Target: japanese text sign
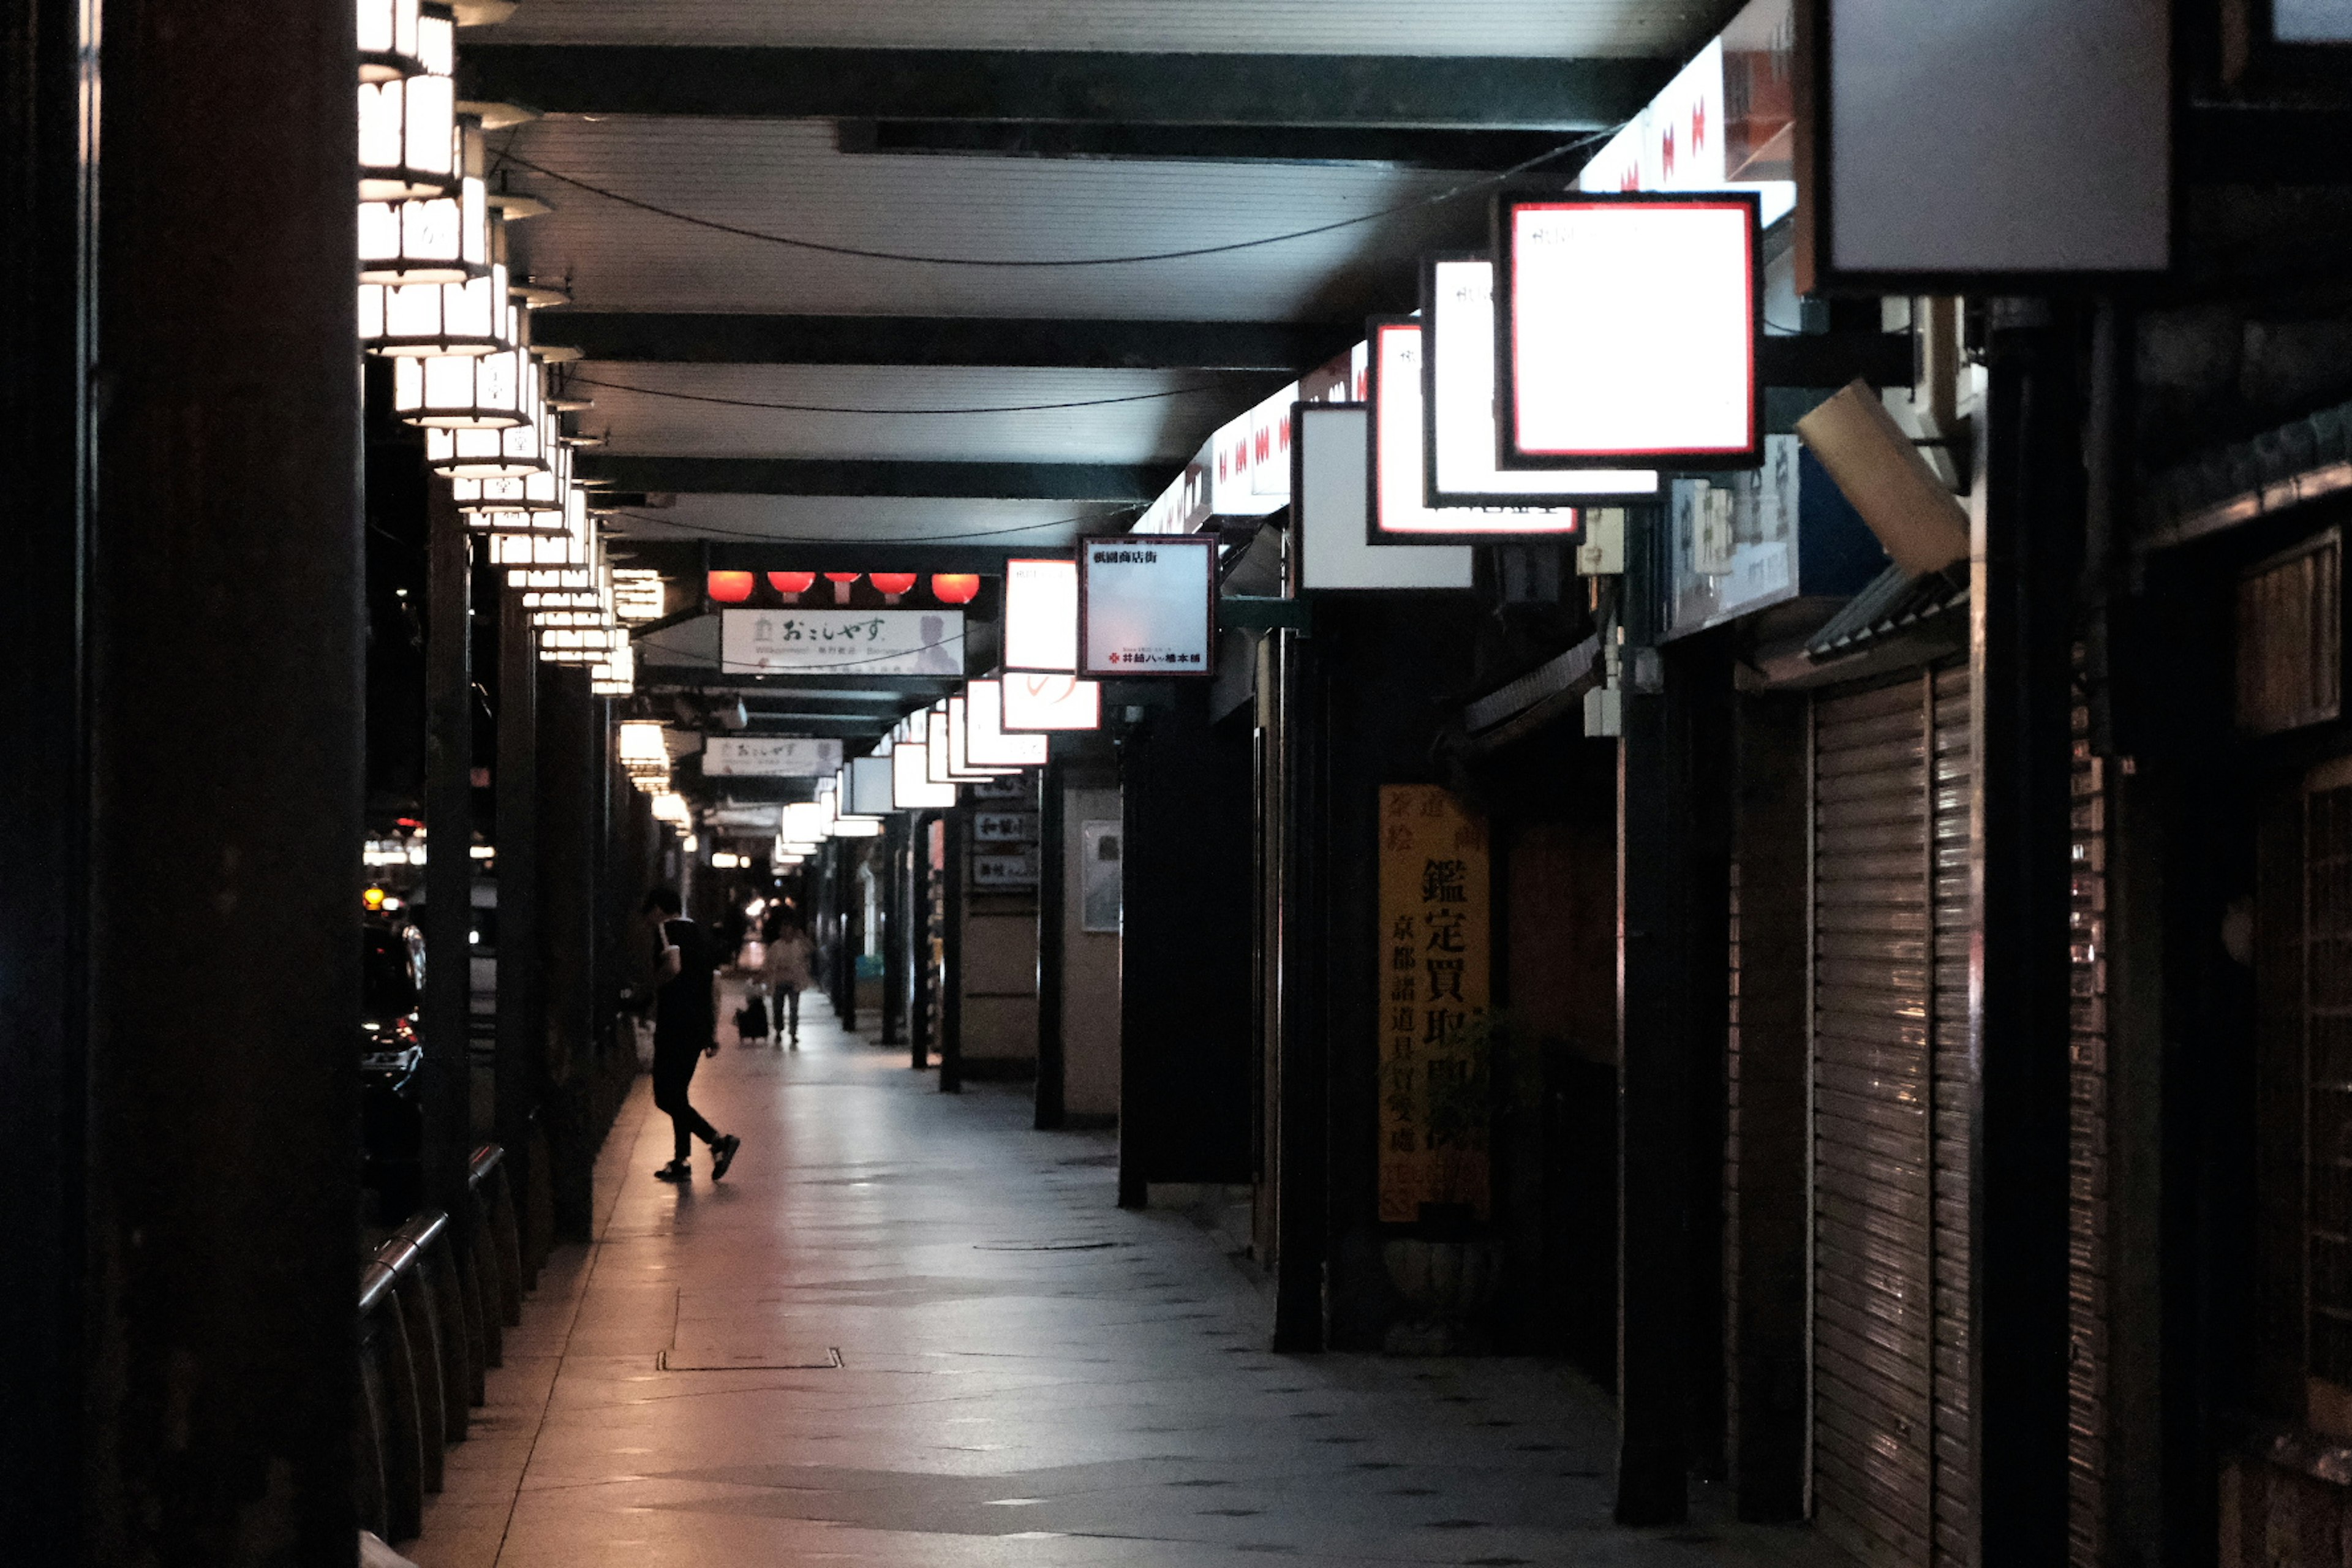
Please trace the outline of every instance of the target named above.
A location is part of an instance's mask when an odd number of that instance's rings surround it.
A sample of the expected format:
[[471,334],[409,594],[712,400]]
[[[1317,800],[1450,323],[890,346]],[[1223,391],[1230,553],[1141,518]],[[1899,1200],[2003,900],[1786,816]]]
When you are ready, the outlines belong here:
[[1080,552],[1081,676],[1122,678],[1152,675],[1207,676],[1213,673],[1217,536],[1128,536],[1082,540]]
[[761,609],[723,611],[721,629],[721,668],[730,674],[848,672],[863,675],[919,675],[961,677],[963,673],[964,623],[961,612],[939,610],[835,610]]

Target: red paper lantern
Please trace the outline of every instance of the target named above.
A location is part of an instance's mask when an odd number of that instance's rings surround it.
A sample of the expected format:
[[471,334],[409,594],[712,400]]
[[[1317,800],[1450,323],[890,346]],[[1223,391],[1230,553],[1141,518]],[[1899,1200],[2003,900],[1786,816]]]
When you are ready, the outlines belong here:
[[755,586],[755,574],[748,571],[712,571],[707,574],[707,595],[714,602],[724,604],[741,604],[751,597]]
[[968,574],[941,574],[931,576],[931,589],[934,595],[941,604],[953,605],[968,604],[977,597],[981,585],[980,575]]
[[810,572],[769,572],[767,576],[770,586],[779,594],[792,599],[795,599],[813,585],[816,574]]
[[847,605],[850,601],[851,588],[859,579],[862,574],[857,573],[827,573],[824,575],[834,586],[835,601],[836,605]]
[[871,574],[871,582],[876,590],[884,595],[887,602],[895,604],[907,593],[912,590],[919,579],[919,574],[912,573],[878,573]]

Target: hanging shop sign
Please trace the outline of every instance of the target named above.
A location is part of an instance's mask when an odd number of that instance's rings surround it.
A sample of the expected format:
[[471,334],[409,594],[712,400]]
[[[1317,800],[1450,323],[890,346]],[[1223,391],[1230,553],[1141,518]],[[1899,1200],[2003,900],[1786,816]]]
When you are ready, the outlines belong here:
[[845,766],[845,788],[847,810],[854,816],[878,816],[898,808],[894,795],[894,763],[887,754],[852,759]]
[[1039,880],[1039,858],[1034,849],[1012,853],[974,853],[971,858],[971,885],[976,889],[993,891],[1034,890]]
[[1067,676],[1009,671],[1000,684],[1002,730],[1008,733],[1091,731],[1100,728],[1100,684]]
[[1757,345],[1761,319],[1759,204],[1752,193],[1694,195],[1568,194],[1503,195],[1496,205],[1501,467],[1625,468],[1636,465],[1701,471],[1755,467],[1761,461],[1762,410]]
[[1370,324],[1372,442],[1370,453],[1368,542],[1377,545],[1427,543],[1433,540],[1456,543],[1507,542],[1536,538],[1569,538],[1579,532],[1580,519],[1576,507],[1555,505],[1435,509],[1427,503],[1427,426],[1423,416],[1423,327],[1408,318],[1381,318]]
[[1034,844],[1038,841],[1039,815],[1031,811],[974,811],[972,819],[975,842]]
[[895,745],[890,756],[893,810],[948,809],[957,805],[957,792],[954,784],[935,783],[929,778],[928,743],[923,741],[901,741]]
[[1522,507],[1566,502],[1599,504],[1655,500],[1662,482],[1656,470],[1558,469],[1503,470],[1497,463],[1496,354],[1492,258],[1484,255],[1435,256],[1424,266],[1422,343],[1426,504],[1431,509]]
[[939,610],[728,610],[721,613],[721,668],[730,674],[850,672],[862,675],[962,676],[965,625],[961,612]]
[[[1050,737],[1042,733],[1008,733],[1003,727],[1003,700],[998,680],[974,680],[967,684],[964,701],[965,745],[968,756],[977,766],[1013,768],[1043,767],[1049,759]],[[1024,679],[1013,674],[1006,679]]]
[[1432,785],[1382,785],[1379,794],[1379,909],[1376,1016],[1379,1019],[1379,1218],[1385,1223],[1415,1223],[1432,1207],[1485,1220],[1490,1214],[1488,1134],[1492,1115],[1488,1016],[1492,956],[1488,845],[1486,826],[1444,788]]
[[816,777],[833,773],[842,766],[842,742],[838,740],[804,737],[740,737],[711,736],[704,743],[701,766],[706,776]]
[[1887,558],[1877,541],[1817,459],[1791,435],[1767,437],[1767,459],[1760,469],[1673,481],[1667,519],[1672,544],[1660,621],[1667,638],[1681,637],[1800,595],[1837,596],[1856,594],[1883,571]]
[[1372,547],[1368,541],[1370,409],[1361,404],[1298,405],[1294,430],[1295,500],[1292,521],[1302,590],[1349,590],[1469,589],[1473,584],[1473,547],[1458,544]]
[[969,702],[965,696],[952,696],[945,701],[949,741],[949,771],[959,782],[984,779],[1017,770],[983,765],[973,759],[970,747]]
[[1797,195],[1790,148],[1793,113],[1793,28],[1791,0],[1753,0],[1586,164],[1577,182],[1582,190],[1599,192],[1749,190],[1759,195],[1762,221],[1768,227],[1794,208]]
[[1080,908],[1082,931],[1092,933],[1118,933],[1121,928],[1123,910],[1123,824],[1116,819],[1090,819],[1081,823]]
[[1150,538],[1124,535],[1082,540],[1080,552],[1081,676],[1126,678],[1149,675],[1208,676],[1213,673],[1214,611],[1218,540],[1213,535]]
[[1010,559],[1005,563],[1003,644],[1005,669],[1069,673],[1076,668],[1078,635],[1077,565],[1068,559]]
[[2136,0],[2082,0],[2058,6],[2030,0],[1986,0],[1937,11],[1929,46],[1914,10],[1853,0],[1799,0],[1795,7],[1797,152],[1796,287],[1801,294],[1848,289],[1893,293],[2036,293],[2035,279],[2165,270],[2172,226],[2174,121],[2169,8]]

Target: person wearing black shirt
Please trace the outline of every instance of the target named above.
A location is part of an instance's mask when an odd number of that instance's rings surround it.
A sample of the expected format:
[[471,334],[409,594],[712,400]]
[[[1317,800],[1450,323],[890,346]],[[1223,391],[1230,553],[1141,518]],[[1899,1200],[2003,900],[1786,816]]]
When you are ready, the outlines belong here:
[[677,1183],[691,1180],[691,1138],[699,1136],[712,1150],[714,1180],[725,1175],[740,1144],[737,1136],[719,1133],[688,1102],[688,1087],[701,1056],[717,1052],[713,989],[716,964],[709,937],[696,922],[684,919],[678,893],[666,887],[654,889],[645,900],[642,915],[660,943],[656,973],[656,1020],[653,1080],[655,1104],[672,1118],[675,1138],[674,1161],[654,1173],[657,1179]]

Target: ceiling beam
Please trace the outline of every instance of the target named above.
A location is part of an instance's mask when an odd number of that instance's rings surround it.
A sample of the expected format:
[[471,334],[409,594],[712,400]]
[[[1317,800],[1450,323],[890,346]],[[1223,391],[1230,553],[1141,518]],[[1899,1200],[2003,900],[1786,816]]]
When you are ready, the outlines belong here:
[[617,489],[647,493],[698,493],[915,499],[1037,500],[1070,503],[1150,503],[1164,489],[1181,465],[1129,466],[1097,464],[638,456],[584,452],[576,459],[581,478],[609,480]]
[[1289,375],[1324,363],[1362,337],[1361,321],[1315,323],[603,312],[558,309],[533,313],[531,336],[541,344],[578,349],[585,360],[636,363],[1086,369],[1194,369]]
[[519,104],[544,113],[635,114],[798,119],[909,119],[1149,124],[1516,128],[1578,132],[1614,127],[1640,110],[1674,73],[1675,62],[1653,58],[1559,58],[616,45],[479,44],[469,41],[458,58],[461,98]]
[[889,120],[838,121],[836,149],[844,153],[1013,157],[1059,160],[1311,163],[1351,163],[1382,167],[1500,172],[1551,152],[1561,140],[1558,132],[1513,129],[1395,129],[1383,127],[1258,125],[1152,125],[979,121]]

